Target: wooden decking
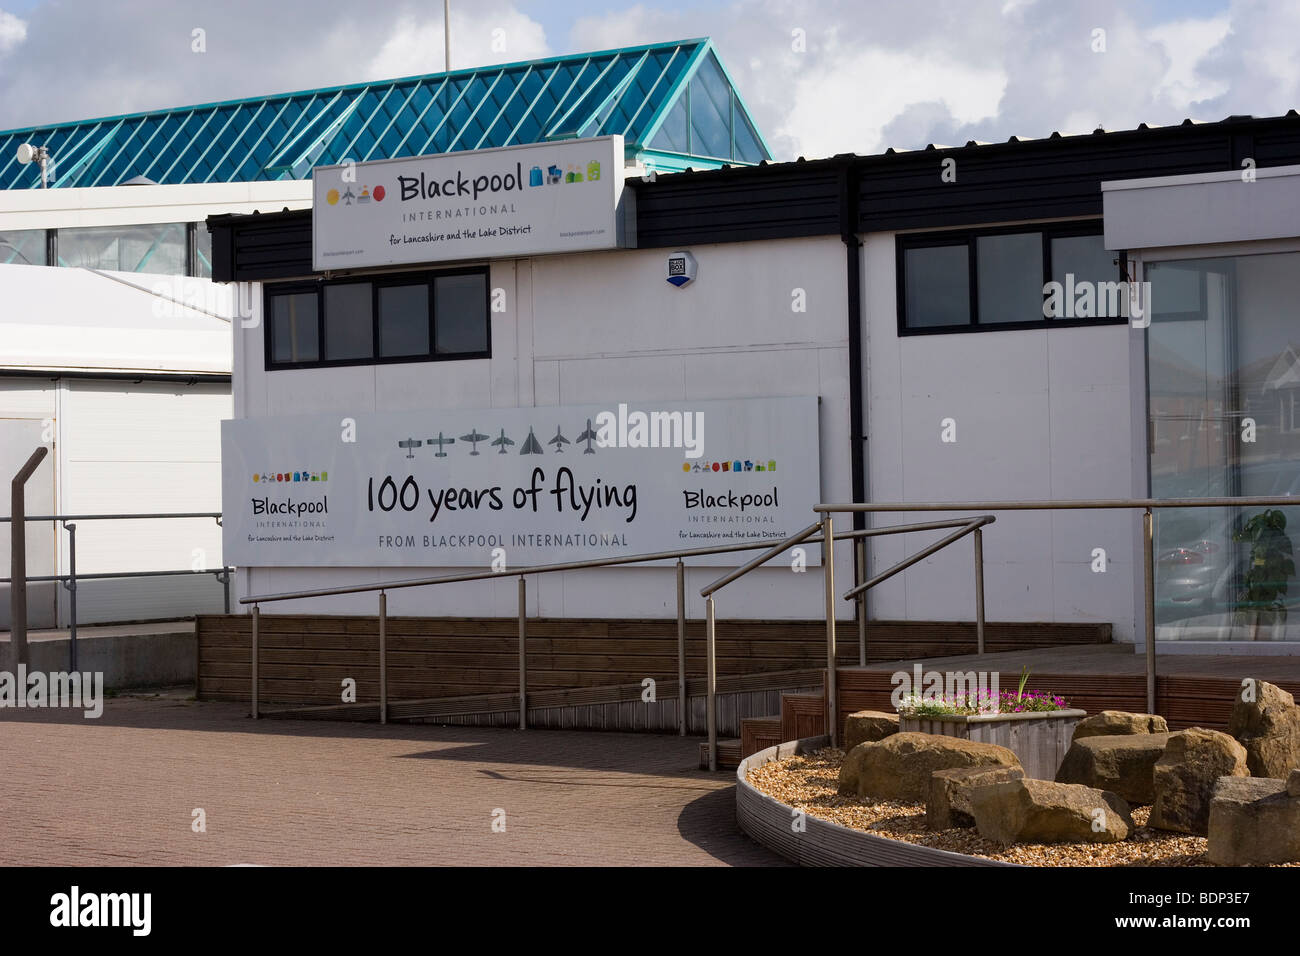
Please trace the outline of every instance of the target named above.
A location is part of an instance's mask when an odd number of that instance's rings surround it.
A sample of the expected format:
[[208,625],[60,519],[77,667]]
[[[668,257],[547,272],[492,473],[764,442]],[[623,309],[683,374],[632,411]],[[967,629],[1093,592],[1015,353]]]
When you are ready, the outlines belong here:
[[[1146,659],[1130,645],[1109,644],[1039,648],[974,655],[918,658],[838,668],[839,712],[841,723],[847,714],[861,709],[890,709],[891,675],[902,670],[911,674],[918,663],[924,672],[998,672],[1001,690],[1015,690],[1023,667],[1030,668],[1029,688],[1056,693],[1066,697],[1071,706],[1094,712],[1105,709],[1146,712]],[[1166,717],[1172,729],[1197,726],[1225,728],[1236,692],[1247,677],[1270,682],[1300,697],[1300,656],[1202,655],[1156,655],[1157,712]]]

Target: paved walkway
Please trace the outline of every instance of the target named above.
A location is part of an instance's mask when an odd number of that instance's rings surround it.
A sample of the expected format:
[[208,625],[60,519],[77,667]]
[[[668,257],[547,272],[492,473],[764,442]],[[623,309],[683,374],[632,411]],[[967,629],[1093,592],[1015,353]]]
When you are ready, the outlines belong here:
[[[249,719],[243,706],[172,699],[109,698],[102,718],[88,721],[64,711],[0,710],[0,865],[217,865],[248,863],[275,865],[774,865],[782,861],[744,836],[736,827],[731,775],[697,771],[698,739],[628,734],[459,728]],[[206,812],[206,833],[192,832],[193,810]],[[493,819],[503,811],[506,832],[493,832]]]

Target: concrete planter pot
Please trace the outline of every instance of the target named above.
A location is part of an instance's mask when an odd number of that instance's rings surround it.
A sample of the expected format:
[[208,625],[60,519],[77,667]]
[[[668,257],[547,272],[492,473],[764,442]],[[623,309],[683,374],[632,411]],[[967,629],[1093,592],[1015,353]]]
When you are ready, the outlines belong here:
[[1084,710],[1068,709],[1045,712],[964,716],[916,716],[900,715],[900,731],[938,734],[1003,746],[1015,753],[1020,760],[1027,777],[1051,781],[1070,746],[1075,727],[1086,714]]

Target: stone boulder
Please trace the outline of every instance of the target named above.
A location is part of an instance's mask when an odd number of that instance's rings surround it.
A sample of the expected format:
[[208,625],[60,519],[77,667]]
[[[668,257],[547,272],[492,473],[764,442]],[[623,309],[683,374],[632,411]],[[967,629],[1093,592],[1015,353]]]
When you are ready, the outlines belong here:
[[975,788],[1023,779],[1025,775],[1020,767],[994,767],[972,767],[935,771],[931,776],[929,789],[926,800],[926,823],[928,828],[935,831],[957,828],[973,827],[975,823],[970,803],[970,794]]
[[1207,832],[1212,794],[1221,777],[1245,777],[1249,775],[1246,751],[1236,740],[1224,733],[1200,728],[1191,729],[1170,735],[1163,754],[1154,765],[1153,780],[1155,797],[1149,824],[1156,828],[1202,835]]
[[1300,710],[1291,694],[1272,684],[1261,680],[1252,680],[1245,683],[1235,698],[1227,732],[1246,748],[1248,766],[1252,776],[1285,779],[1292,769],[1300,766]]
[[1104,710],[1080,721],[1076,726],[1071,741],[1087,737],[1100,736],[1166,733],[1170,730],[1164,717],[1157,715],[1108,710]]
[[1286,783],[1279,779],[1251,777],[1224,777],[1216,784],[1210,809],[1206,860],[1221,865],[1257,865],[1300,861],[1300,797],[1288,795]]
[[879,799],[915,802],[925,801],[931,775],[934,771],[967,767],[1005,766],[1020,767],[1020,761],[1013,752],[1001,746],[942,735],[901,731],[880,741],[860,744],[847,754],[839,775],[839,793]]
[[1155,765],[1162,755],[1170,735],[1166,733],[1153,734],[1105,735],[1076,739],[1064,757],[1055,777],[1056,782],[1082,785],[1115,793],[1131,804],[1152,804],[1155,798],[1153,775]]
[[981,836],[1004,845],[1020,842],[1042,843],[1071,842],[1113,843],[1126,839],[1135,828],[1129,805],[1117,794],[1080,785],[1057,783],[1032,779],[1023,779],[971,790],[970,801],[976,826]]
[[844,748],[847,753],[861,743],[878,741],[899,732],[899,715],[868,710],[849,714],[845,721],[845,739]]

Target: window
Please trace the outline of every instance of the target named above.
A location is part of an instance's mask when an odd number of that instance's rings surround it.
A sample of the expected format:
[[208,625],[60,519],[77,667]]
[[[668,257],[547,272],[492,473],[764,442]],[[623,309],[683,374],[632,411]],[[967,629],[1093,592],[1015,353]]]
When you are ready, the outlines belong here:
[[1127,298],[1121,285],[1120,255],[1105,249],[1100,223],[1057,223],[1052,225],[900,235],[897,239],[899,334],[968,331],[1127,321]]
[[48,265],[48,251],[46,230],[31,230],[0,231],[0,264]]
[[58,265],[114,271],[174,275],[189,275],[188,223],[166,223],[162,224],[100,226],[59,229],[57,236]]
[[380,278],[269,284],[265,289],[267,369],[388,363],[490,357],[487,269],[430,273],[397,274]]

